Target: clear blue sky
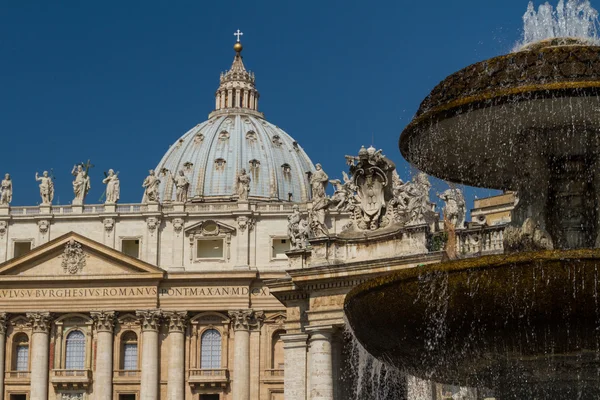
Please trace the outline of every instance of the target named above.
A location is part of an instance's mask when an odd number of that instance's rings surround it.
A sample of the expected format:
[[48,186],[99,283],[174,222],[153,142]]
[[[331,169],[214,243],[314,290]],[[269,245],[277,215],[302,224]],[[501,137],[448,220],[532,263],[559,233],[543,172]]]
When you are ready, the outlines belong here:
[[[233,57],[234,30],[242,29],[245,65],[256,73],[261,108],[268,120],[289,132],[304,148],[315,163],[320,162],[331,177],[340,176],[345,167],[344,154],[355,154],[361,146],[373,143],[398,164],[401,176],[407,180],[412,172],[397,148],[398,136],[429,91],[445,76],[476,61],[509,52],[520,35],[527,0],[331,1],[64,1],[60,2],[0,0],[0,172],[12,173],[15,192],[13,205],[34,205],[40,202],[34,172],[53,168],[56,179],[55,203],[68,204],[72,198],[70,170],[73,164],[90,158],[96,167],[91,171],[92,187],[87,203],[97,203],[104,189],[102,172],[112,168],[120,172],[122,187],[121,202],[140,202],[142,195],[141,183],[149,168],[154,168],[170,145],[195,124],[204,121],[214,106],[214,95],[220,72],[230,67]],[[446,188],[437,181],[433,192]],[[479,197],[493,191],[477,191]]]

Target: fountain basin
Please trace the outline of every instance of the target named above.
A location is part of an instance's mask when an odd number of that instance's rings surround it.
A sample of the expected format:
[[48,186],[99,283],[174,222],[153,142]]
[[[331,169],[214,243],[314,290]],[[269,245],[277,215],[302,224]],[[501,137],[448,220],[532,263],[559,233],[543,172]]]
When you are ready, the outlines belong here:
[[353,289],[346,297],[345,312],[356,337],[370,354],[418,377],[455,385],[494,388],[501,399],[528,398],[533,394],[539,398],[598,398],[600,394],[600,320],[598,279],[600,274],[600,250],[583,249],[579,250],[532,252],[474,258],[409,269],[366,282]]
[[[529,164],[530,159],[542,156],[547,159],[556,155],[562,157],[585,157],[598,149],[596,133],[600,126],[600,47],[565,39],[545,41],[528,46],[525,50],[476,63],[451,75],[437,85],[422,103],[414,119],[401,134],[399,145],[403,156],[422,170],[439,178],[470,185],[504,189],[518,190],[522,166]],[[540,176],[542,172],[530,174]]]

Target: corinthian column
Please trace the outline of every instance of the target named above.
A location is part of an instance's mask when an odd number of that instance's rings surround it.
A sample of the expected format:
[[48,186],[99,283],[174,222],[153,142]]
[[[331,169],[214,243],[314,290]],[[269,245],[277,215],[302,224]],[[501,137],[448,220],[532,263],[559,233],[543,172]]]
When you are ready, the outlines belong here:
[[159,382],[158,369],[159,358],[158,349],[158,332],[160,324],[160,320],[161,314],[159,310],[145,310],[143,311],[137,311],[136,314],[141,319],[142,325],[142,366],[140,388],[140,400],[158,400],[158,386]]
[[0,400],[3,400],[4,390],[5,361],[6,327],[7,313],[0,313]]
[[333,331],[332,327],[317,327],[319,328],[307,329],[311,334],[310,341],[310,377],[309,400],[333,400],[333,374],[332,351],[332,337]]
[[264,318],[264,313],[260,312],[255,313],[253,310],[242,310],[238,311],[230,311],[229,315],[232,320],[234,328],[234,360],[232,394],[233,400],[250,400],[250,395],[250,329],[260,325],[260,320]]
[[168,373],[167,400],[180,400],[185,398],[185,346],[184,335],[187,319],[187,312],[183,311],[181,312],[165,312],[164,315],[168,318],[169,328],[170,354],[169,355]]
[[97,334],[97,343],[96,366],[94,377],[94,396],[95,400],[112,400],[112,394],[113,358],[113,334],[115,314],[112,312],[92,312],[91,315],[96,324]]
[[48,382],[49,360],[49,332],[51,324],[50,312],[38,312],[36,313],[27,313],[27,318],[29,319],[33,329],[31,349],[32,360],[31,371],[30,400],[47,400],[48,396]]

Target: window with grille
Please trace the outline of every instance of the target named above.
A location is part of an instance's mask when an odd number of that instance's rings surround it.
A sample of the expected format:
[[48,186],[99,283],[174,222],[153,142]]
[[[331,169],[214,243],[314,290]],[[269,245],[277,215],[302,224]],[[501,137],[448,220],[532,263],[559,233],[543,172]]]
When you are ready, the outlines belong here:
[[133,332],[130,331],[122,335],[122,369],[127,370],[138,370],[138,348],[137,335]]
[[23,333],[20,333],[15,336],[14,341],[14,353],[13,364],[14,370],[19,371],[29,371],[29,339],[27,335]]
[[217,369],[221,368],[221,335],[216,329],[209,329],[202,334],[201,341],[201,369]]
[[80,331],[75,330],[69,333],[66,339],[66,351],[65,368],[72,370],[80,370],[85,368],[85,348],[86,342],[85,335]]

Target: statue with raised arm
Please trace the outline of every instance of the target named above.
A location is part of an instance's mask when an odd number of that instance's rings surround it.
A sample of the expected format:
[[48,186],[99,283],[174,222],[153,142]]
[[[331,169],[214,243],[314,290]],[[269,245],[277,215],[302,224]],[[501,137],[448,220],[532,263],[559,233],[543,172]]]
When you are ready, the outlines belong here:
[[83,165],[79,164],[74,166],[71,173],[75,178],[73,181],[73,186],[74,198],[72,202],[73,205],[83,205],[85,198],[91,187],[89,177],[86,170],[83,169]]
[[10,175],[7,173],[1,183],[0,190],[1,190],[0,197],[0,205],[6,206],[10,204],[12,200],[13,189],[12,182]]
[[44,171],[41,177],[36,171],[35,177],[36,181],[40,182],[39,188],[40,190],[40,194],[42,201],[41,205],[51,205],[54,195],[54,185],[52,179],[49,175],[47,171]]
[[145,190],[143,202],[146,203],[158,203],[159,201],[158,186],[159,188],[160,181],[156,175],[154,170],[149,170],[149,175],[145,179],[142,186]]
[[250,190],[250,186],[251,178],[247,173],[245,169],[242,169],[237,178],[237,195],[239,196],[239,200],[243,200],[244,201],[248,200]]
[[118,177],[118,173],[115,173],[113,169],[109,169],[105,179],[104,178],[102,182],[106,185],[106,197],[105,204],[115,204],[119,200],[120,196],[120,182]]
[[176,189],[176,201],[182,203],[187,202],[190,183],[183,170],[180,170],[177,176],[176,176],[171,173],[171,177],[174,182]]

